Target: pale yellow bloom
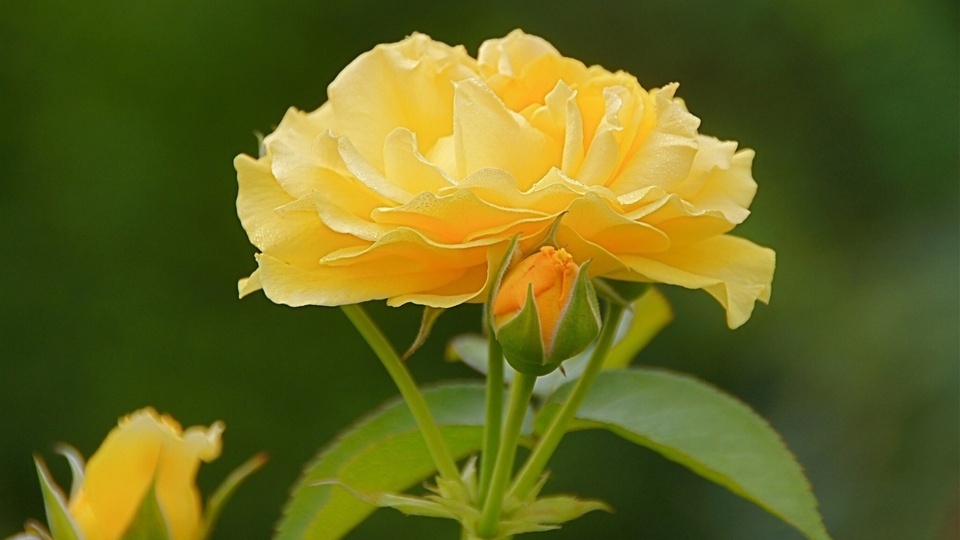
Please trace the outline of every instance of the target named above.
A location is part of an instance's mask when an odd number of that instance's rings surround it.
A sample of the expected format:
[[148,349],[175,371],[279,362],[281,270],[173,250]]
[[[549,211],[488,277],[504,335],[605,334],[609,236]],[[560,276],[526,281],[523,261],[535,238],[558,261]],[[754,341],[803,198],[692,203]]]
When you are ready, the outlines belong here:
[[395,44],[377,46],[348,65],[328,88],[329,101],[311,114],[291,108],[275,132],[264,139],[264,155],[257,159],[242,154],[235,159],[239,182],[238,215],[258,251],[258,269],[240,284],[241,296],[261,288],[275,302],[291,305],[339,305],[383,298],[395,306],[410,302],[439,308],[485,300],[494,272],[511,238],[519,233],[524,252],[539,244],[557,216],[563,215],[555,240],[581,263],[591,259],[590,275],[622,280],[658,282],[706,290],[726,307],[728,324],[733,328],[747,321],[757,300],[768,302],[774,267],[774,251],[726,234],[745,219],[757,187],[751,175],[752,151],[697,133],[699,122],[674,95],[676,84],[646,92],[633,76],[563,57],[546,41],[519,31],[483,44],[476,60],[461,47],[450,47],[418,34]]
[[171,540],[196,540],[201,532],[202,505],[195,480],[200,461],[211,461],[220,455],[223,423],[217,422],[210,427],[191,427],[184,432],[179,424],[168,415],[159,415],[151,408],[145,408],[121,419],[87,463],[82,486],[69,500],[69,510],[87,540],[112,540],[120,538],[131,523],[148,489],[155,485],[156,497],[169,527]]

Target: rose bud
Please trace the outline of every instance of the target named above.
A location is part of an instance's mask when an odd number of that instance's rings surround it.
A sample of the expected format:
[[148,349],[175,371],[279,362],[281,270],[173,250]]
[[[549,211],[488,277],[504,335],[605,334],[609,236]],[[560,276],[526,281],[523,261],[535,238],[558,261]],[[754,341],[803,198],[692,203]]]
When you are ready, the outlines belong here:
[[539,376],[552,372],[564,361],[582,352],[599,334],[601,322],[596,294],[586,271],[588,263],[580,268],[566,250],[545,246],[538,252],[524,259],[506,274],[495,297],[492,308],[494,331],[508,362],[518,372]]
[[150,407],[123,418],[89,460],[82,483],[69,502],[69,510],[83,534],[89,540],[111,540],[123,538],[143,510],[139,507],[147,499],[146,492],[152,489],[169,534],[160,536],[174,540],[196,540],[202,536],[202,513],[200,493],[194,481],[201,460],[208,462],[218,457],[221,451],[221,434],[224,428],[220,421],[209,427],[192,427],[184,431],[176,421],[167,415],[159,415]]

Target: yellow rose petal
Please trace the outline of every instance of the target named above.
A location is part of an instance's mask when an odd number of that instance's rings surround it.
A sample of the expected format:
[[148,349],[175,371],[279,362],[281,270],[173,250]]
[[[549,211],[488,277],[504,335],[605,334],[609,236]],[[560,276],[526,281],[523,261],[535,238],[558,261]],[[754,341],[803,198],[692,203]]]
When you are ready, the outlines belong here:
[[270,159],[271,171],[285,191],[295,198],[300,198],[325,186],[325,179],[331,175],[343,176],[348,174],[337,151],[337,142],[327,134],[335,125],[331,107],[327,104],[312,113],[306,113],[293,108],[289,109],[275,131],[263,139],[263,145]]
[[429,161],[419,150],[416,134],[405,128],[400,127],[389,134],[384,144],[384,176],[394,182],[407,192],[415,194],[426,192],[435,193],[454,184],[453,179],[441,168]]
[[562,149],[543,133],[533,128],[526,119],[509,110],[491,90],[477,80],[471,78],[456,85],[454,121],[454,133],[460,179],[480,169],[495,168],[505,170],[516,178],[521,189],[526,189],[545,175],[555,163],[559,163]]
[[[691,169],[698,147],[696,136],[696,129],[700,121],[673,102],[673,96],[676,86],[672,85],[652,92],[656,102],[656,126],[650,134],[645,137],[630,162],[625,165],[616,178],[612,179],[607,185],[617,193],[624,193],[650,186],[656,186],[669,191],[685,179]],[[653,114],[653,110],[645,114]]]
[[396,127],[405,127],[417,134],[421,148],[429,150],[439,138],[450,133],[452,124],[454,82],[476,76],[475,62],[462,47],[450,47],[420,34],[416,34],[399,43],[379,46],[359,57],[344,69],[329,87],[328,92],[340,129],[339,134],[347,136],[360,154],[375,168],[382,170],[383,160],[383,145],[386,138]]
[[656,258],[624,257],[625,261],[632,270],[651,280],[696,289],[704,289],[720,302],[727,310],[727,323],[730,328],[737,328],[749,319],[756,301],[767,303],[770,298],[772,278],[775,266],[775,251],[737,237],[724,235],[705,240],[679,249],[657,254]]

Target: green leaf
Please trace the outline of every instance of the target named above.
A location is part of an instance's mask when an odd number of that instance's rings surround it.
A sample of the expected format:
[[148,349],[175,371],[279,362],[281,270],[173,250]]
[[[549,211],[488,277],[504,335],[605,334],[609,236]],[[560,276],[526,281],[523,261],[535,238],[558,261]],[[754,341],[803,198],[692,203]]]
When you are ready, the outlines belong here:
[[[794,527],[811,540],[829,540],[809,484],[797,462],[774,430],[745,404],[694,378],[654,369],[631,369],[601,372],[577,413],[574,429],[604,428],[635,443],[649,448],[762,507]],[[538,415],[536,425],[538,431],[546,427],[572,386],[566,385],[550,398]]]
[[42,459],[38,456],[33,456],[40,481],[43,498],[46,510],[47,522],[52,536],[57,540],[81,540],[83,536],[69,512],[62,492],[53,480]]
[[[276,536],[280,540],[309,538],[313,540],[327,540],[341,538],[374,511],[375,507],[358,499],[345,489],[331,483],[339,484],[361,493],[401,492],[429,478],[436,470],[412,415],[402,401],[395,400],[360,421],[324,449],[306,469],[288,502]],[[481,384],[462,383],[440,386],[424,391],[425,399],[455,460],[479,451],[482,443],[482,429],[485,419],[485,387]],[[531,426],[529,422],[523,432],[529,434]]]
[[249,459],[229,474],[208,499],[203,519],[203,525],[199,539],[205,539],[209,537],[216,523],[226,504],[243,481],[263,466],[267,460],[266,453],[258,453]]
[[154,481],[147,490],[133,519],[121,538],[123,540],[170,540],[170,535],[167,523],[157,498]]

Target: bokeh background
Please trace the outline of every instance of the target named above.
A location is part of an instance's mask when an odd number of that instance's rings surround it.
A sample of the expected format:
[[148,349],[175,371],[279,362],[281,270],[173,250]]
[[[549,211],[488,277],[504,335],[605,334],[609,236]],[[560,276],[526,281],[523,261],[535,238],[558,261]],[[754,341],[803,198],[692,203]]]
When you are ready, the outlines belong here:
[[[42,452],[65,484],[68,469],[50,450],[56,441],[69,441],[89,456],[120,415],[150,403],[190,425],[226,420],[225,455],[200,473],[207,490],[252,453],[266,449],[272,461],[241,490],[223,517],[216,539],[267,538],[302,464],[351,421],[397,393],[380,366],[337,309],[281,307],[258,295],[239,301],[235,281],[254,269],[253,252],[235,214],[234,154],[257,151],[253,130],[269,132],[289,106],[314,109],[325,100],[325,88],[350,60],[378,43],[396,41],[416,30],[475,52],[482,41],[519,27],[548,39],[568,56],[634,73],[647,88],[679,80],[679,94],[703,121],[701,131],[755,148],[759,195],[740,234],[778,250],[773,301],[735,333],[726,329],[721,308],[704,293],[668,289],[677,317],[637,361],[694,374],[739,396],[772,422],[804,465],[819,498],[826,524],[836,538],[955,539],[958,535],[958,230],[958,4],[950,1],[883,0],[867,3],[837,0],[677,2],[291,2],[21,2],[1,0],[0,22],[0,537],[16,532],[26,518],[43,516],[31,453]],[[591,514],[544,538],[796,539],[800,536],[753,506],[645,450],[600,433],[580,433],[562,443],[550,489],[604,498],[618,510],[614,515]],[[478,311],[468,307],[444,318],[434,338],[409,366],[419,381],[474,377],[468,369],[440,360],[446,339],[477,327]],[[350,538],[453,538],[454,525],[380,511]],[[419,313],[379,305],[369,308],[399,344],[410,342]]]

